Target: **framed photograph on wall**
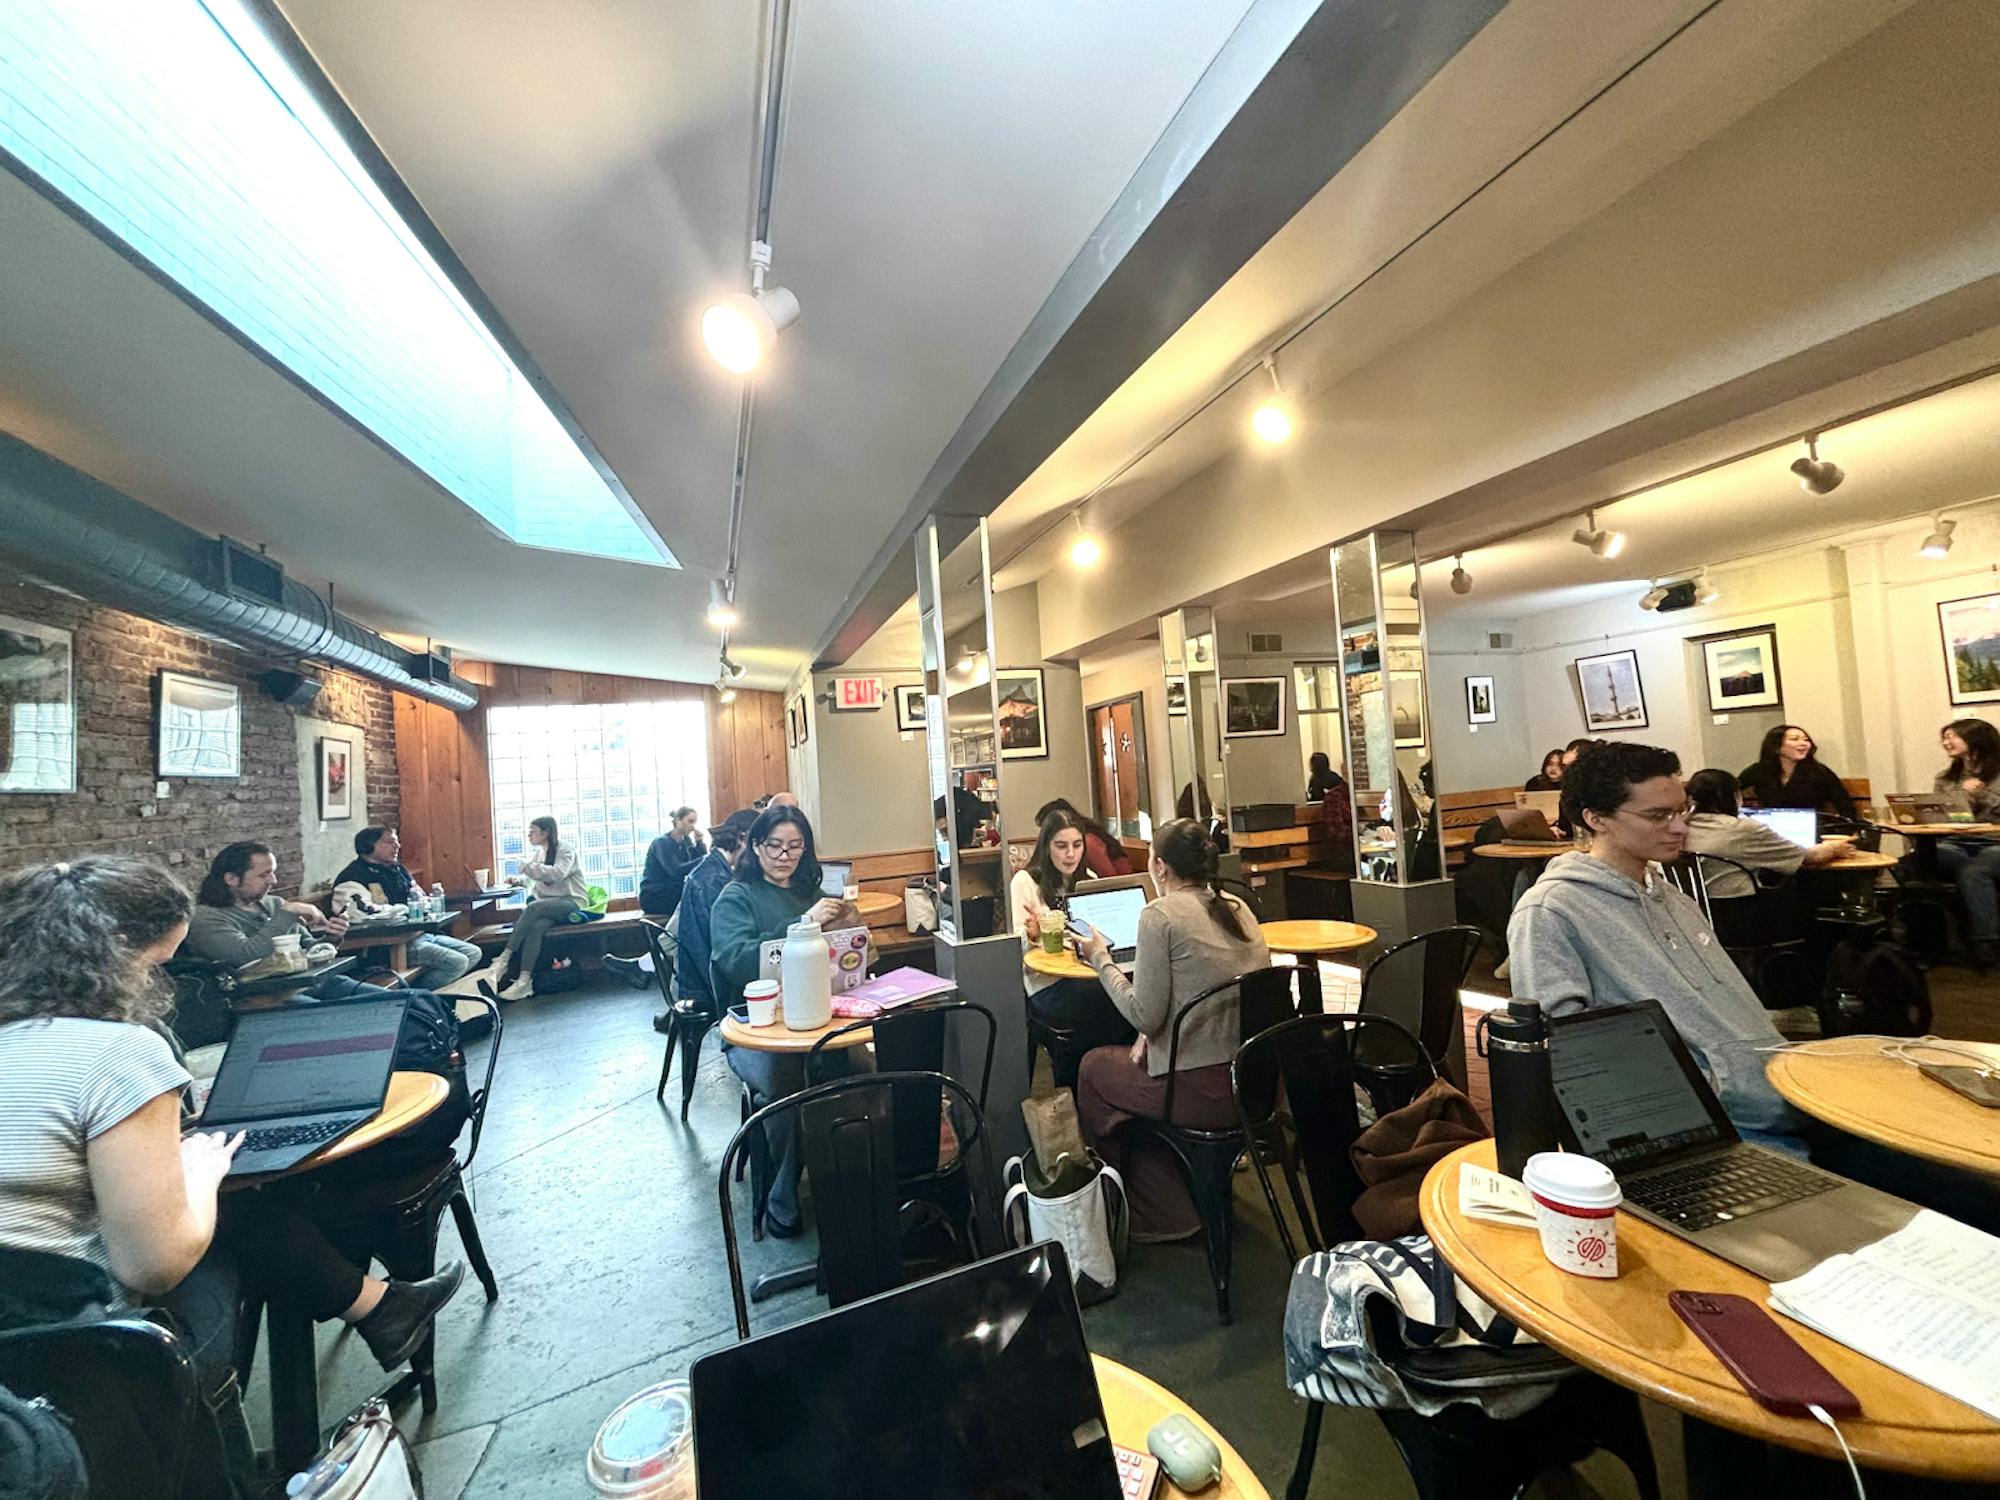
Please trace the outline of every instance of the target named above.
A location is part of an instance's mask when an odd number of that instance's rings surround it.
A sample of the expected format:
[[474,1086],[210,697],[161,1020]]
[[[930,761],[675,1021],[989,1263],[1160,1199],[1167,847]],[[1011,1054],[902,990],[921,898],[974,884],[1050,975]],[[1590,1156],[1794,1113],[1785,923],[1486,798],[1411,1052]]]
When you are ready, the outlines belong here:
[[1285,678],[1280,676],[1223,679],[1221,684],[1224,695],[1222,721],[1224,739],[1281,736],[1285,733]]
[[1782,700],[1775,627],[1766,625],[1701,640],[1710,712],[1715,715],[1741,709],[1777,706]]
[[1421,748],[1427,741],[1424,674],[1419,671],[1390,671],[1389,676],[1389,706],[1394,748]]
[[924,729],[926,720],[925,687],[920,683],[896,685],[894,695],[897,728],[901,731],[911,731]]
[[999,755],[1001,760],[1038,759],[1050,756],[1042,669],[1003,669],[994,673],[1000,731]]
[[1186,716],[1188,712],[1187,693],[1188,689],[1187,678],[1180,676],[1170,676],[1165,679],[1165,693],[1168,716]]
[[241,715],[239,690],[236,686],[164,671],[159,674],[159,701],[157,731],[157,768],[159,777],[200,777],[233,778],[241,775]]
[[1958,706],[2000,702],[2000,593],[1992,593],[1938,603],[1938,609],[1951,703]]
[[1468,723],[1474,725],[1492,723],[1497,720],[1494,695],[1494,679],[1490,676],[1467,676],[1464,680]]
[[789,749],[796,749],[799,745],[798,731],[799,727],[798,712],[795,704],[787,703],[786,708],[786,720],[787,742]]
[[9,617],[0,617],[0,792],[58,793],[76,791],[76,741],[72,634],[68,631]]
[[352,780],[354,768],[353,741],[345,737],[321,736],[318,740],[319,788],[319,818],[323,821],[345,820],[353,817]]
[[1574,663],[1586,727],[1592,733],[1645,728],[1649,724],[1635,651],[1629,649],[1576,659]]
[[801,747],[808,743],[810,734],[810,723],[809,706],[805,695],[801,694],[797,699],[795,705],[797,724],[797,743]]

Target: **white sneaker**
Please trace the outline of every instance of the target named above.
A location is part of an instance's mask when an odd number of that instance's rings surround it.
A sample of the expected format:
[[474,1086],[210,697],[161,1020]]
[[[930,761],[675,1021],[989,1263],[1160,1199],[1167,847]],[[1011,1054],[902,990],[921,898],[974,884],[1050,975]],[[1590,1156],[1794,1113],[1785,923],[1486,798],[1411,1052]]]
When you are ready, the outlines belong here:
[[522,1000],[533,997],[533,982],[530,976],[524,975],[499,991],[500,999],[510,1002]]
[[1497,980],[1506,980],[1510,978],[1511,966],[1510,957],[1502,959],[1495,969],[1494,976]]

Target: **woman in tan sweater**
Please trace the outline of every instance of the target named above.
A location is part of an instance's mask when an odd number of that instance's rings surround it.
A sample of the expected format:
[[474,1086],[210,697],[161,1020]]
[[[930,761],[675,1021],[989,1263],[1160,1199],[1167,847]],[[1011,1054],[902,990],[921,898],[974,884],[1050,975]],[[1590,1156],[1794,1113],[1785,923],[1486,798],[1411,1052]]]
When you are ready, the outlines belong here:
[[[1178,1239],[1200,1232],[1199,1216],[1173,1159],[1152,1141],[1120,1139],[1118,1128],[1135,1116],[1163,1118],[1173,1021],[1190,1002],[1208,989],[1269,964],[1269,952],[1254,917],[1243,902],[1219,889],[1217,844],[1198,822],[1179,818],[1160,827],[1153,841],[1149,869],[1160,895],[1140,916],[1133,976],[1127,978],[1113,961],[1101,933],[1080,947],[1112,1003],[1140,1034],[1132,1045],[1099,1047],[1084,1056],[1077,1085],[1078,1116],[1087,1142],[1124,1175],[1131,1206],[1133,1238],[1143,1241]],[[1220,1129],[1235,1122],[1228,1067],[1238,1042],[1238,1007],[1233,993],[1207,1002],[1182,1028],[1175,1081],[1174,1124]]]

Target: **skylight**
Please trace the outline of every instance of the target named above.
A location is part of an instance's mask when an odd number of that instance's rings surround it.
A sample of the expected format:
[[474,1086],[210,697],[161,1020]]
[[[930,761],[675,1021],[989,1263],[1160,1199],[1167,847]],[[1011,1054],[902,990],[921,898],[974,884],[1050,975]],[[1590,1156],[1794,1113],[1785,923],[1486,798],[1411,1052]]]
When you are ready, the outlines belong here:
[[0,7],[0,147],[183,290],[518,544],[678,567],[666,545],[570,433],[381,193],[307,88],[238,0],[6,0]]

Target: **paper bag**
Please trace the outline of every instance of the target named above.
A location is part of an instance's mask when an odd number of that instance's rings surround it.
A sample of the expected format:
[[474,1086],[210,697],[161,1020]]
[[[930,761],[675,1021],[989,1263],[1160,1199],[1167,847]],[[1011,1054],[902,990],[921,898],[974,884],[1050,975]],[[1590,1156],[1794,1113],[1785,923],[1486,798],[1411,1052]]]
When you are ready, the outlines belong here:
[[1073,1094],[1069,1089],[1055,1089],[1050,1059],[1045,1051],[1037,1049],[1030,1095],[1021,1105],[1027,1132],[1038,1166],[1046,1176],[1054,1176],[1064,1154],[1082,1160],[1086,1155]]

